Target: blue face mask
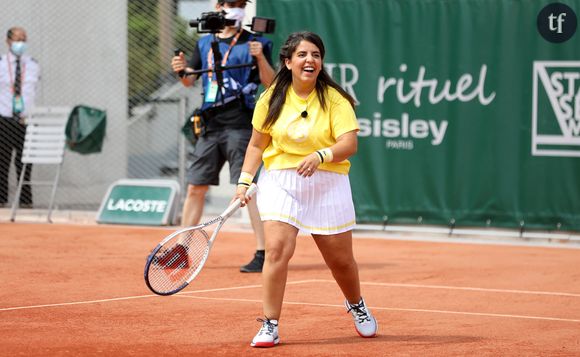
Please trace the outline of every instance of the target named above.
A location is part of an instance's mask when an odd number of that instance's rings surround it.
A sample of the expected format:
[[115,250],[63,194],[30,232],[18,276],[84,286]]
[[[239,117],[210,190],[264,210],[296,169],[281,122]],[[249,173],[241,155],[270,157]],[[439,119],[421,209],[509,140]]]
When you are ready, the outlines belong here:
[[12,53],[16,56],[20,56],[25,52],[27,47],[27,43],[23,41],[15,41],[11,43],[11,47],[10,49]]

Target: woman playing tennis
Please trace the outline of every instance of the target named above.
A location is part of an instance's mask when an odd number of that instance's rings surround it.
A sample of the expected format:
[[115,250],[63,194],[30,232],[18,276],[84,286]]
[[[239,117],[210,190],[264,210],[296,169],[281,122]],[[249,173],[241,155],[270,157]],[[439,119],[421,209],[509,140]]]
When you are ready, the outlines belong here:
[[298,32],[290,35],[280,50],[280,67],[272,84],[258,101],[253,118],[253,133],[248,146],[236,195],[245,204],[247,200],[245,193],[261,163],[264,162],[265,170],[259,177],[257,202],[266,233],[266,256],[263,271],[263,313],[262,326],[250,345],[254,347],[272,347],[279,343],[278,327],[288,273],[288,264],[294,252],[299,231],[311,234],[324,259],[345,297],[345,307],[352,315],[356,330],[361,337],[375,337],[378,326],[361,296],[358,268],[353,255],[352,242],[352,230],[355,225],[355,215],[348,175],[350,164],[347,159],[356,153],[358,125],[354,110],[354,99],[335,82],[323,68],[325,49],[320,36],[310,32]]

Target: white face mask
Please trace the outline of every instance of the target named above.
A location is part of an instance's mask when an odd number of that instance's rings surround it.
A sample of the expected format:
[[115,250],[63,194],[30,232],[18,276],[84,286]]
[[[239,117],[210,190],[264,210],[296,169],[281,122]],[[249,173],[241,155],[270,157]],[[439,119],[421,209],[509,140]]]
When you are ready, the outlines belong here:
[[245,9],[241,8],[223,8],[226,13],[225,18],[228,19],[232,20],[236,20],[236,25],[234,26],[240,27],[245,16]]
[[16,56],[21,56],[26,50],[27,46],[26,42],[22,41],[15,41],[11,43],[10,51]]

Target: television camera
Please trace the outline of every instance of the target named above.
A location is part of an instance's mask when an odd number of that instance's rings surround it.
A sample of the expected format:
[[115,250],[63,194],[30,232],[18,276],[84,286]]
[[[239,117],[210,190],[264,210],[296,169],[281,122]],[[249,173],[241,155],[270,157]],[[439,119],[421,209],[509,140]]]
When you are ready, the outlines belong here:
[[[220,12],[203,12],[200,17],[196,19],[190,20],[189,25],[197,30],[198,33],[219,33],[227,26],[234,26],[237,20],[226,19],[224,10]],[[273,19],[262,17],[254,17],[250,27],[252,32],[259,34],[268,33],[273,33],[275,29],[275,20]]]

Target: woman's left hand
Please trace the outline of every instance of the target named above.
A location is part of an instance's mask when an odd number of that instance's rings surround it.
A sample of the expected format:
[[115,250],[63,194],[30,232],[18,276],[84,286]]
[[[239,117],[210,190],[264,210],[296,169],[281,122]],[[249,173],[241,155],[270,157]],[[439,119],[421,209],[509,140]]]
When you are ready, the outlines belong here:
[[297,172],[300,176],[307,177],[312,176],[317,169],[320,164],[320,160],[315,151],[307,156],[303,161],[298,164],[297,168]]

